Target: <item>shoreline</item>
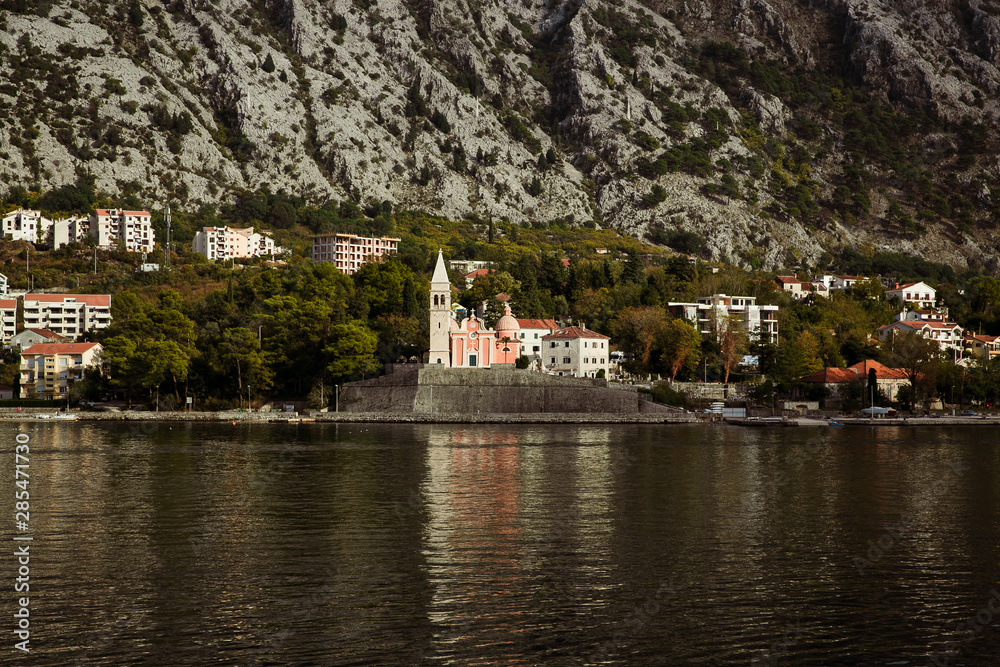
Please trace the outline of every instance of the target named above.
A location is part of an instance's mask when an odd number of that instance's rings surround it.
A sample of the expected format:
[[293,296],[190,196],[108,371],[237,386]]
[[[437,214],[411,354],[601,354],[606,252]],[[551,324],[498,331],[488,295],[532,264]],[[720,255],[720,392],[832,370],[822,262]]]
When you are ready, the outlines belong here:
[[[872,418],[862,417],[836,417],[829,419],[806,418],[788,418],[779,424],[744,423],[740,420],[719,418],[699,413],[643,413],[629,414],[607,413],[492,413],[470,414],[410,413],[352,413],[344,412],[299,414],[295,413],[222,411],[218,412],[166,412],[144,411],[99,412],[71,412],[72,419],[61,417],[67,413],[53,413],[37,409],[31,412],[0,413],[0,421],[42,423],[95,422],[148,422],[279,423],[283,424],[321,423],[508,424],[704,424],[736,426],[740,428],[786,426],[835,428],[865,426],[1000,426],[1000,416],[961,417],[957,416]],[[47,419],[38,416],[48,414]]]
[[55,417],[39,418],[38,414],[66,414],[40,412],[34,413],[0,414],[0,421],[47,423],[148,421],[166,422],[265,423],[399,423],[484,424],[622,424],[637,423],[660,424],[686,424],[701,421],[694,413],[649,413],[627,414],[603,413],[501,413],[466,414],[412,413],[316,413],[301,415],[295,413],[223,412],[164,412],[138,411],[69,413],[73,419]]

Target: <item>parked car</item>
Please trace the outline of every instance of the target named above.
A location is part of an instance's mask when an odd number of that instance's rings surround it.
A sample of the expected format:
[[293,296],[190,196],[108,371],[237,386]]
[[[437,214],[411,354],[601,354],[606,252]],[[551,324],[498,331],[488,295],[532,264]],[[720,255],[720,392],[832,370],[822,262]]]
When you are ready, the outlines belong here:
[[962,410],[961,415],[964,416],[978,416],[977,412],[973,410]]

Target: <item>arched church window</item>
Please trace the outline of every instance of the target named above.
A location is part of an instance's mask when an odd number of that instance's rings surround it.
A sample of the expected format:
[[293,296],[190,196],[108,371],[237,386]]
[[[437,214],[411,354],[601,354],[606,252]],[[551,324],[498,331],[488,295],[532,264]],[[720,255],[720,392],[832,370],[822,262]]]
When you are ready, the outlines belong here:
[[437,306],[439,305],[439,299],[438,295],[434,295],[433,300],[434,298],[434,305]]

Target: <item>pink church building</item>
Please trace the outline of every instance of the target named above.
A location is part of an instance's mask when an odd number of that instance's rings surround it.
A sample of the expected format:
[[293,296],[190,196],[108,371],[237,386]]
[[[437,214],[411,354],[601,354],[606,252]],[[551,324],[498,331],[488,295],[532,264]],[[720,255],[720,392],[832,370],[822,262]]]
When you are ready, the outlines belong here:
[[430,293],[430,350],[428,354],[428,363],[457,368],[513,366],[520,353],[520,326],[512,314],[509,306],[505,307],[505,313],[497,322],[495,329],[487,329],[483,321],[473,314],[459,322],[454,319],[451,308],[451,288],[442,254],[440,250],[432,278]]

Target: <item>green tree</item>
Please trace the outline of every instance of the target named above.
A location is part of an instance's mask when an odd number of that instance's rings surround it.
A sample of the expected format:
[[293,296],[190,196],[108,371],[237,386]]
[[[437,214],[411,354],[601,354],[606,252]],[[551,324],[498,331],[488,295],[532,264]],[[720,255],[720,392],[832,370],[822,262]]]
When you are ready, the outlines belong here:
[[102,360],[111,388],[124,391],[129,409],[132,405],[132,390],[139,383],[141,371],[135,362],[137,345],[135,341],[128,337],[119,335],[106,339],[103,344]]
[[363,322],[353,321],[336,325],[332,328],[332,341],[325,351],[331,360],[328,366],[329,373],[335,378],[346,379],[358,376],[362,379],[377,369],[378,365],[374,355],[377,349],[378,337]]
[[259,393],[265,391],[271,387],[273,380],[273,374],[260,347],[257,333],[242,326],[225,329],[219,348],[219,361],[223,374],[235,371],[237,382],[237,396],[242,400],[245,384],[248,392],[255,388]]

